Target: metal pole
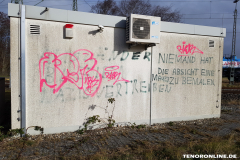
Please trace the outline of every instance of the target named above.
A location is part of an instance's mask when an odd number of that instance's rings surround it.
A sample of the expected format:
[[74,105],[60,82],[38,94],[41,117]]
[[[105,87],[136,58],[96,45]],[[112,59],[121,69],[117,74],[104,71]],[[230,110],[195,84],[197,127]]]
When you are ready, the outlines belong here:
[[237,14],[237,2],[240,0],[235,0],[234,3],[236,3],[234,14],[234,19],[233,30],[232,45],[231,60],[231,64],[230,79],[230,84],[234,84],[234,80],[235,64],[235,54],[236,38],[236,30]]
[[150,123],[149,121],[151,127],[151,113],[152,99],[153,87],[152,84],[153,86],[152,81],[152,66],[153,62],[152,64],[153,57],[152,59],[153,55],[153,45],[151,48],[151,60],[150,73]]
[[11,0],[11,3],[15,2],[13,3],[18,4],[19,4],[20,1],[22,5],[23,4],[23,0]]
[[77,0],[73,0],[73,6],[72,10],[74,11],[78,11],[78,9]]
[[26,59],[25,54],[25,5],[20,5],[21,11],[20,10],[21,14],[20,29],[20,51],[21,55],[20,68],[20,92],[21,110],[21,128],[24,128],[24,133],[26,133],[26,77],[25,73],[26,69],[25,62]]

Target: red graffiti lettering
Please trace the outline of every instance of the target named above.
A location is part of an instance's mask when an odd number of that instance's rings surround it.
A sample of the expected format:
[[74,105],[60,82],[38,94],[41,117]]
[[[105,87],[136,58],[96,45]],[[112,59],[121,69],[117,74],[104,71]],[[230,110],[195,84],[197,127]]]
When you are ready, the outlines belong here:
[[119,80],[119,78],[121,74],[121,72],[117,72],[115,71],[119,69],[119,66],[109,66],[111,67],[106,67],[105,70],[105,75],[107,79],[108,77],[108,81],[112,80],[116,80],[115,81],[113,84],[113,86],[116,82],[120,81],[122,81],[131,82],[128,80],[126,80],[122,78]]
[[[39,60],[40,87],[40,92],[42,92],[43,84],[45,83],[47,87],[52,88],[54,94],[58,92],[64,85],[65,83],[69,82],[73,84],[79,89],[83,90],[85,94],[90,96],[92,97],[96,94],[100,87],[102,80],[102,75],[96,70],[95,69],[96,64],[97,66],[97,61],[94,57],[93,59],[94,54],[90,51],[85,49],[80,49],[72,53],[63,53],[57,56],[56,54],[49,52],[44,53],[44,57]],[[76,54],[84,56],[88,58],[81,64],[81,69],[79,60],[76,56]],[[52,73],[48,73],[49,68],[53,68],[53,76]]]
[[197,47],[192,44],[184,45],[187,43],[185,41],[181,42],[183,43],[183,46],[179,45],[177,47],[178,51],[182,54],[177,57],[184,56],[189,56],[189,54],[193,55],[193,53],[199,53],[203,54],[203,52],[197,48]]

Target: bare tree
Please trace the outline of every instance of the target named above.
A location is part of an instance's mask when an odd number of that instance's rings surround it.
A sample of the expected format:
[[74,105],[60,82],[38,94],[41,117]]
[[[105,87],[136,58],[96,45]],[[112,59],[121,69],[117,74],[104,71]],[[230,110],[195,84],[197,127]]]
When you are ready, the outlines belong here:
[[136,14],[146,15],[150,15],[151,13],[151,9],[152,7],[150,3],[148,2],[150,1],[138,0],[122,0],[120,3],[119,7],[120,13],[119,15],[121,16],[125,16],[126,17],[130,16],[131,13]]
[[182,14],[181,16],[180,11],[176,10],[173,10],[172,12],[172,6],[166,6],[162,7],[158,6],[157,6],[153,7],[153,8],[150,15],[154,16],[161,17],[162,22],[163,21],[176,22],[180,22],[181,20]]
[[163,21],[176,22],[180,22],[182,16],[178,10],[172,10],[172,6],[162,6],[156,5],[158,6],[152,6],[149,0],[121,0],[118,5],[114,0],[106,0],[102,1],[98,1],[97,4],[92,6],[91,11],[91,12],[95,13],[113,15],[123,16],[128,17],[131,13],[135,14],[146,15],[161,17],[162,22]]
[[119,9],[116,2],[112,0],[105,0],[102,2],[98,1],[97,4],[92,6],[91,8],[91,12],[101,14],[114,15],[118,15],[119,11]]
[[10,22],[9,18],[6,13],[0,12],[0,73],[5,74],[9,74],[10,68]]

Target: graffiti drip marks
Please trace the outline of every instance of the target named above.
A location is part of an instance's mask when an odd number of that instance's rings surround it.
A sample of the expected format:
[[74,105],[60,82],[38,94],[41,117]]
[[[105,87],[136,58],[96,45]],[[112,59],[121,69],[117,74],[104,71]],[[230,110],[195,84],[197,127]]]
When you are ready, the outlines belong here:
[[193,55],[195,53],[199,53],[203,54],[203,52],[195,46],[192,44],[184,45],[187,43],[185,41],[181,42],[183,43],[183,46],[179,45],[177,47],[178,51],[182,54],[177,57],[184,56],[189,56],[189,54]]
[[[102,76],[95,68],[97,64],[97,60],[94,58],[94,54],[90,51],[85,49],[80,49],[72,53],[63,53],[57,56],[56,54],[49,52],[44,53],[44,56],[39,61],[40,87],[40,92],[42,92],[43,84],[44,84],[48,87],[53,89],[53,94],[57,93],[64,85],[65,83],[69,82],[75,85],[78,89],[82,90],[87,95],[92,97],[96,94],[100,87],[102,80]],[[54,68],[53,71],[53,77],[47,73],[48,67]],[[81,55],[87,58],[80,64],[79,56]]]

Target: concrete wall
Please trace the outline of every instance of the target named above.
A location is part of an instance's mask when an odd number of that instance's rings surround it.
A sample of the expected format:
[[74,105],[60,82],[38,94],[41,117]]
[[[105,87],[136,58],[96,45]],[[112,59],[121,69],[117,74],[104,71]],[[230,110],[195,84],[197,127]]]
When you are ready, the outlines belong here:
[[[152,77],[151,74],[151,48],[145,50],[144,46],[136,46],[130,49],[125,42],[125,28],[106,27],[102,33],[97,32],[98,27],[94,25],[74,24],[74,39],[65,39],[63,35],[64,25],[67,23],[50,21],[26,19],[26,102],[27,126],[33,126],[38,125],[44,127],[46,133],[53,133],[76,130],[82,125],[86,118],[95,115],[105,118],[112,114],[117,123],[136,122],[137,124],[144,123],[149,124],[150,120],[154,123],[181,120],[189,120],[202,118],[219,117],[221,105],[221,85],[223,38],[219,37],[160,32],[161,43],[153,48]],[[19,50],[19,18],[11,17],[11,74],[12,96],[12,128],[20,128],[20,122],[16,120],[20,116],[17,112],[19,109]],[[36,35],[30,34],[30,25],[40,25],[40,35]],[[116,104],[107,104],[107,99],[112,97],[116,99]],[[153,80],[153,91],[152,98],[150,98],[150,79]],[[214,40],[215,44],[213,48],[209,48],[209,40]]]
[[[94,115],[99,115],[107,119],[109,113],[113,113],[114,119],[118,122],[130,122],[149,123],[150,115],[150,94],[149,90],[150,78],[150,50],[145,51],[145,47],[135,47],[128,51],[128,46],[125,42],[125,29],[106,28],[103,33],[97,32],[98,27],[94,26],[74,24],[74,39],[63,39],[63,27],[65,23],[46,21],[32,20],[28,19],[26,22],[27,29],[26,44],[26,73],[27,121],[27,126],[38,125],[48,128],[71,126],[76,130],[84,121],[85,118]],[[17,96],[12,96],[13,102],[13,119],[12,128],[19,128],[20,122],[16,121],[18,114],[16,111],[19,102]],[[41,31],[41,35],[34,35],[30,34],[30,25],[40,25]],[[12,61],[12,70],[17,70],[17,52],[11,52]],[[110,104],[106,109],[107,103],[107,99],[113,97],[116,99],[115,107]],[[12,85],[17,86],[18,74],[12,74]],[[58,63],[62,65],[56,68],[53,61],[54,56],[58,56]],[[11,18],[11,26],[15,26],[19,23],[17,18]],[[49,86],[56,84],[56,90],[40,82],[45,80]],[[12,35],[12,48],[17,48],[14,42],[17,38]],[[63,82],[63,77],[68,78],[67,83]],[[67,76],[68,72],[76,75]],[[96,79],[91,78],[96,75]],[[111,72],[115,75],[110,76]],[[75,74],[79,69],[79,73]]]
[[10,47],[11,45],[10,52],[10,64],[11,69],[10,73],[11,79],[10,85],[11,83],[11,128],[13,129],[20,128],[20,123],[18,120],[19,117],[20,119],[20,115],[18,111],[19,109],[20,111],[20,96],[19,98],[20,92],[20,63],[19,59],[20,55],[20,18],[10,18]]
[[[223,38],[192,35],[188,35],[169,33],[161,33],[161,44],[154,50],[153,57],[153,91],[152,114],[152,123],[180,120],[186,120],[202,118],[219,117],[220,113],[221,104],[222,64]],[[209,47],[209,40],[214,40],[214,47]]]

